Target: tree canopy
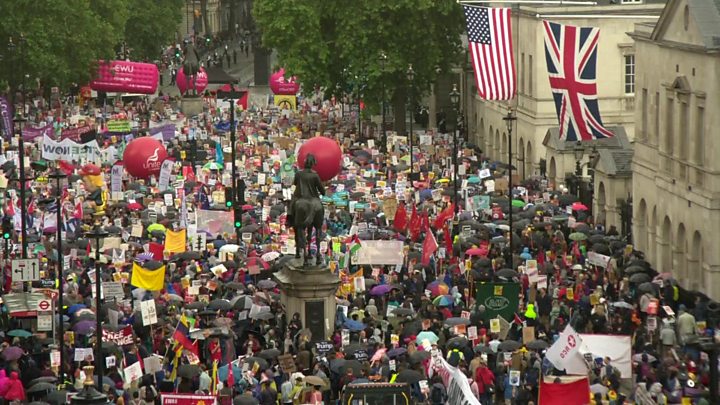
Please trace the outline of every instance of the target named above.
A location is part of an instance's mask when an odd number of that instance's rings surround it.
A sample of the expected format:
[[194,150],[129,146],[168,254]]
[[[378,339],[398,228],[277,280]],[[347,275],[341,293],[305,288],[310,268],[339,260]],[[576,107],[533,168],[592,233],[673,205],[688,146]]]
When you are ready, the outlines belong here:
[[[116,50],[124,39],[128,47],[133,48],[135,53],[131,54],[132,60],[158,59],[161,45],[167,45],[172,39],[181,18],[183,0],[44,0],[39,2],[31,0],[4,1],[0,15],[0,53],[3,57],[0,72],[0,82],[16,84],[20,82],[23,72],[32,80],[37,78],[47,85],[65,86],[73,82],[84,84],[91,79],[96,62],[101,59],[114,59]],[[12,52],[6,47],[11,37],[16,46]],[[23,46],[17,42],[21,33],[26,38]]]
[[[440,71],[446,71],[459,61],[462,27],[462,8],[453,0],[378,0],[319,2],[289,0],[255,0],[253,12],[256,23],[261,32],[264,46],[277,50],[280,65],[290,74],[296,75],[304,88],[324,87],[328,93],[338,94],[352,92],[363,86],[365,100],[376,105],[383,99],[382,90],[384,85],[387,100],[393,100],[398,95],[405,94],[407,87],[406,71],[411,63],[415,72],[414,89],[418,94],[428,90]],[[383,52],[387,57],[384,65],[379,58]]]

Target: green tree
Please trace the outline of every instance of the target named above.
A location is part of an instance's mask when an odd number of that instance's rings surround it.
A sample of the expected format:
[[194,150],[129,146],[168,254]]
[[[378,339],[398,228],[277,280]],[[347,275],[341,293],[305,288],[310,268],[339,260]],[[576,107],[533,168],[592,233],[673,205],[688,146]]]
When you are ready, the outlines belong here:
[[[415,72],[414,93],[417,97],[428,91],[440,71],[446,71],[460,61],[461,49],[460,37],[463,31],[462,8],[453,0],[379,0],[316,2],[292,0],[255,0],[253,12],[256,23],[261,32],[264,45],[277,51],[280,64],[291,74],[296,75],[305,89],[319,87],[326,89],[326,94],[340,94],[359,87],[359,83],[364,84],[364,99],[375,112],[383,98],[393,104],[402,119],[408,86],[406,72],[411,63]],[[396,120],[396,130],[404,129],[404,120]],[[379,60],[382,53],[388,56],[384,64]]]
[[130,55],[132,60],[145,61],[151,61],[159,59],[161,47],[168,45],[173,41],[184,11],[184,0],[127,0],[131,17],[127,21],[124,30],[126,45],[133,50]]
[[[122,39],[123,31],[117,27],[123,27],[124,0],[44,0],[40,2],[31,0],[2,1],[0,17],[0,52],[4,57],[0,71],[0,79],[14,85],[21,83],[23,72],[29,79],[26,84],[31,87],[33,81],[37,78],[47,85],[65,86],[72,82],[83,83],[89,82],[97,60],[111,58],[114,46]],[[7,45],[11,37],[16,45],[14,51],[9,51]],[[23,45],[18,44],[18,38],[21,33],[26,39]],[[111,13],[104,14],[110,10],[121,10],[116,16]],[[103,14],[114,17],[110,20],[103,18]]]

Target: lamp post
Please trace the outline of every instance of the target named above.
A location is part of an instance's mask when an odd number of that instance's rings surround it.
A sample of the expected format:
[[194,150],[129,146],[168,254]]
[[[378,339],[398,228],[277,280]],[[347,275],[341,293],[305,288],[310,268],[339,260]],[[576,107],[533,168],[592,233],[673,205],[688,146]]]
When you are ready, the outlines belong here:
[[[581,141],[577,141],[573,149],[575,161],[575,169],[573,183],[576,190],[576,196],[585,203],[583,200],[583,177],[582,168],[585,164],[581,163],[585,153],[585,148]],[[588,170],[590,178],[589,183],[591,187],[594,183],[594,170],[591,169],[591,165],[597,158],[599,154],[597,150],[597,146],[593,145],[589,153]],[[592,206],[592,201],[589,202],[588,206]]]
[[64,326],[62,318],[62,312],[64,304],[63,269],[62,236],[61,226],[62,222],[62,191],[61,187],[63,179],[67,177],[61,170],[57,169],[47,177],[55,180],[56,188],[56,202],[57,206],[56,221],[56,239],[57,261],[57,272],[56,276],[58,280],[58,314],[59,318],[58,327],[58,342],[60,342],[60,368],[58,376],[61,382],[64,383],[64,360],[65,355],[64,344]]
[[[452,158],[453,168],[453,192],[454,212],[456,215],[459,211],[458,190],[458,180],[457,176],[458,172],[458,123],[456,119],[456,123],[453,132],[453,154]],[[456,114],[457,119],[459,116],[459,104],[460,94],[457,88],[457,84],[453,84],[453,90],[449,93],[450,99]]]
[[[8,44],[8,50],[12,53],[19,45],[20,72],[22,76],[21,80],[23,97],[22,98],[23,106],[21,110],[17,112],[18,117],[13,121],[19,124],[18,151],[20,185],[21,215],[21,258],[27,258],[27,233],[26,224],[27,208],[24,151],[24,142],[22,134],[23,124],[26,121],[25,116],[26,89],[25,82],[25,60],[26,40],[23,34],[19,34],[18,43],[16,46],[11,37]],[[13,105],[15,100],[13,98]]]
[[387,143],[387,136],[385,124],[386,118],[386,112],[385,99],[386,95],[384,79],[385,68],[387,60],[387,56],[385,52],[381,52],[379,59],[381,67],[381,77],[380,77],[382,89],[382,98],[381,102],[382,116],[382,144],[381,153],[386,154],[388,150]]
[[102,392],[102,385],[104,366],[104,359],[102,356],[102,327],[101,304],[101,284],[102,282],[100,260],[100,242],[110,234],[97,224],[93,230],[86,233],[86,237],[90,238],[95,240],[95,291],[96,295],[95,299],[96,311],[96,340],[95,355],[94,355],[100,389]]
[[512,204],[513,196],[513,189],[512,172],[513,168],[512,161],[512,139],[513,123],[517,118],[513,113],[512,107],[509,107],[506,116],[502,119],[506,122],[508,133],[508,182],[509,204],[509,213],[508,217],[509,223],[509,241],[510,248],[512,251],[512,235],[514,234],[513,227],[513,208]]
[[415,73],[411,63],[406,73],[409,85],[409,95],[410,93],[409,101],[410,125],[408,139],[409,144],[410,168],[410,180],[412,183],[413,169],[413,145],[414,139],[413,128],[413,124],[414,116],[413,118],[414,88],[414,81]]
[[237,205],[244,205],[244,200],[245,184],[243,180],[237,178],[236,151],[236,130],[235,117],[236,101],[242,97],[242,92],[235,90],[234,83],[230,83],[230,92],[218,91],[217,97],[225,99],[230,101],[230,126],[231,160],[231,169],[232,177],[231,181],[232,193],[232,206],[234,209],[234,226],[238,243],[241,239],[240,229],[242,213],[241,208]]

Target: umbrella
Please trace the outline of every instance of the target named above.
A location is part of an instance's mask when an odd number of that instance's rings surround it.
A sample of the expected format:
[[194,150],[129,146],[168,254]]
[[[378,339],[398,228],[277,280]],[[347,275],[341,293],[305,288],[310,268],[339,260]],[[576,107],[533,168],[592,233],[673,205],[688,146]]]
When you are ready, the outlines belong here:
[[224,166],[217,162],[212,161],[207,163],[203,166],[203,169],[208,170],[222,170]]
[[43,377],[39,377],[34,379],[29,382],[28,387],[35,385],[33,384],[42,383],[52,383],[57,381],[57,377],[51,376],[47,376]]
[[504,268],[497,271],[495,274],[497,277],[510,278],[518,277],[519,274],[514,270],[508,268]]
[[416,351],[409,355],[409,361],[416,364],[419,363],[431,357],[431,353],[429,351],[421,350],[416,350]]
[[304,378],[304,382],[309,385],[315,386],[323,388],[323,387],[327,387],[327,383],[320,377],[312,375]]
[[631,266],[628,266],[624,271],[625,274],[643,273],[649,270],[641,266],[635,265]]
[[408,308],[398,307],[393,310],[392,313],[399,316],[410,316],[415,314],[415,310],[414,312],[413,310]]
[[483,256],[487,254],[487,252],[480,248],[469,248],[465,253],[466,256]]
[[275,281],[267,279],[263,279],[265,280],[261,280],[257,283],[257,287],[261,288],[262,289],[271,289],[275,288],[277,284]]
[[424,340],[428,340],[431,344],[439,342],[439,338],[434,332],[430,331],[422,331],[416,335],[416,343],[421,344]]
[[268,270],[269,269],[269,265],[263,260],[259,257],[255,256],[256,257],[251,257],[247,259],[246,265],[247,267],[251,267],[256,266],[264,270]]
[[571,208],[575,211],[587,211],[588,209],[588,207],[583,204],[579,202],[576,202],[572,204]]
[[643,356],[647,356],[647,361],[650,363],[654,362],[658,359],[653,356],[649,354],[645,353],[638,353],[632,356],[632,360],[636,362],[642,362],[643,360]]
[[507,352],[513,352],[521,347],[521,345],[519,342],[512,340],[507,340],[505,341],[504,341],[499,344],[497,349],[500,351]]
[[348,329],[351,331],[359,331],[364,330],[366,326],[361,322],[350,319],[346,319],[343,325]]
[[418,371],[410,369],[405,369],[398,373],[395,381],[399,383],[403,383],[413,384],[418,382],[424,379],[422,375]]
[[6,361],[10,361],[17,360],[24,355],[24,350],[19,347],[15,346],[11,346],[6,348],[2,351],[2,356]]
[[7,334],[7,336],[25,338],[31,337],[32,333],[22,329],[12,329],[14,330],[10,330]]
[[181,377],[191,379],[201,374],[201,370],[199,366],[194,364],[183,364],[178,367],[177,375]]
[[449,349],[460,349],[466,346],[469,342],[467,338],[463,336],[456,336],[446,342],[446,347]]
[[402,347],[397,347],[399,348],[395,348],[387,352],[388,357],[391,358],[395,358],[404,354],[408,352],[407,351],[406,349]]
[[255,356],[256,357],[250,357],[246,359],[246,361],[249,365],[251,370],[253,368],[253,364],[258,364],[260,372],[261,371],[263,371],[269,368],[269,363],[263,358]]
[[386,284],[380,284],[382,285],[377,285],[371,289],[370,294],[374,296],[381,296],[386,294],[391,291],[392,287],[390,285]]
[[204,309],[207,305],[205,302],[201,301],[196,301],[185,305],[186,310],[187,309],[194,310],[200,310]]
[[439,306],[439,307],[452,305],[454,300],[453,300],[452,296],[448,295],[443,295],[436,297],[432,302],[435,306]]
[[651,277],[646,273],[635,273],[630,276],[629,279],[630,282],[639,284],[651,281]]
[[262,351],[258,353],[257,357],[263,358],[264,359],[269,360],[273,359],[277,357],[281,354],[279,350],[274,348],[270,348],[272,349],[267,349]]
[[353,375],[358,376],[362,375],[363,366],[362,365],[359,361],[355,360],[347,360],[341,365],[340,370],[342,375],[346,373],[348,369],[352,369],[353,373]]
[[550,346],[549,345],[546,341],[537,339],[532,341],[527,344],[526,345],[527,348],[533,350],[542,350],[546,349]]
[[431,293],[431,296],[434,297],[441,295],[447,295],[449,291],[449,286],[445,283],[439,280],[436,280],[429,284],[427,288]]
[[243,226],[239,231],[239,232],[244,233],[252,233],[256,232],[261,228],[256,224],[248,224],[250,225]]
[[520,200],[513,199],[511,204],[513,207],[517,207],[522,208],[526,205],[524,201]]
[[169,302],[175,301],[180,302],[184,302],[184,299],[178,295],[174,294],[168,294],[167,298]]
[[482,353],[489,354],[493,353],[493,349],[488,346],[483,345],[485,344],[478,344],[478,345],[474,347],[475,354],[476,353]]
[[263,261],[269,262],[274,260],[281,256],[279,252],[269,252],[264,254],[261,257]]
[[40,382],[33,385],[26,389],[27,394],[28,393],[34,393],[51,390],[55,389],[56,387],[55,385],[47,382]]
[[448,318],[444,321],[444,325],[447,327],[453,327],[459,325],[468,325],[470,324],[470,320],[466,318],[456,317],[451,317],[453,318]]
[[587,239],[587,235],[583,234],[585,233],[578,232],[574,232],[569,235],[569,239],[575,241],[580,241],[585,240]]
[[88,335],[95,331],[96,325],[96,321],[85,320],[77,323],[73,326],[73,330],[77,333],[81,335]]
[[234,306],[228,300],[224,299],[215,299],[208,304],[207,309],[215,311],[216,310],[220,310],[225,311],[229,310]]
[[633,305],[627,302],[623,301],[612,302],[611,306],[618,308],[622,308],[629,309],[631,310],[634,309]]

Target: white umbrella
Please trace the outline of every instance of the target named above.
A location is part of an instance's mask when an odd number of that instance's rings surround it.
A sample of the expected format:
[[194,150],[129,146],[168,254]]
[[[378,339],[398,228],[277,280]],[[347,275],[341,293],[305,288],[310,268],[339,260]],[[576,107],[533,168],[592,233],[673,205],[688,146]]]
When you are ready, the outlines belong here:
[[233,253],[237,252],[238,249],[240,249],[240,246],[236,244],[227,244],[222,246],[221,246],[219,250],[221,252],[228,252]]
[[281,254],[278,252],[272,251],[274,252],[269,252],[262,255],[261,257],[263,261],[268,262],[272,261],[278,258]]

